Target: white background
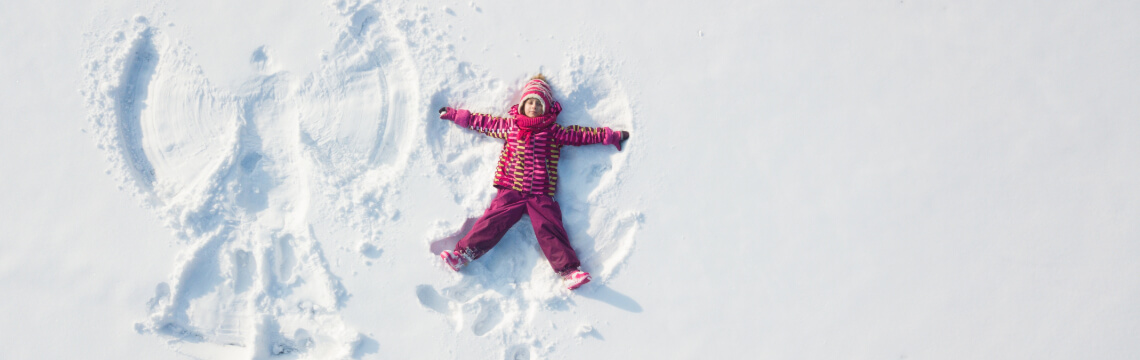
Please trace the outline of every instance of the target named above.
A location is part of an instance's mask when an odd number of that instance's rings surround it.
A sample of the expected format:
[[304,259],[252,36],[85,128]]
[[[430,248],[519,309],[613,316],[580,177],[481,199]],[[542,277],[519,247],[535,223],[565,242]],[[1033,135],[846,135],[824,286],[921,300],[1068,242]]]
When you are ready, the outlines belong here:
[[[624,307],[583,297],[571,305],[590,315],[599,336],[557,343],[549,358],[1037,359],[1122,359],[1140,356],[1140,226],[1140,27],[1138,2],[935,1],[681,2],[452,3],[434,1],[424,4],[459,59],[511,83],[539,69],[555,74],[575,51],[601,54],[618,62],[614,75],[632,95],[636,128],[626,151],[638,162],[620,174],[625,195],[644,216],[633,253],[607,286],[635,303]],[[278,66],[294,74],[314,71],[337,37],[327,22],[331,7],[323,2],[85,2],[0,4],[0,150],[4,239],[0,243],[0,359],[123,358],[184,358],[164,345],[167,339],[134,331],[157,284],[168,277],[180,248],[170,230],[107,174],[109,163],[90,135],[80,90],[84,34],[139,14],[164,13],[212,83],[225,87],[247,75],[249,53],[262,44],[277,49]],[[344,310],[348,322],[372,333],[380,348],[367,358],[391,358],[420,353],[429,358],[502,358],[504,349],[459,335],[438,339],[445,322],[431,312],[382,313],[356,301]],[[399,268],[413,280],[382,283],[347,282],[349,293],[406,292],[439,268]],[[380,320],[356,325],[357,318]]]

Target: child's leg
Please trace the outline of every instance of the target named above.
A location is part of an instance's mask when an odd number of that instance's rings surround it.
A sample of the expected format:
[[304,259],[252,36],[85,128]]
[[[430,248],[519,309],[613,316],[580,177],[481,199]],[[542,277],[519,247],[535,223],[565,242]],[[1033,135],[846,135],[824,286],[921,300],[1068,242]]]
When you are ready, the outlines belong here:
[[512,190],[500,189],[491,204],[482,216],[477,220],[468,234],[456,244],[455,250],[459,251],[472,259],[476,259],[484,254],[497,244],[508,230],[519,220],[526,210],[525,199],[522,193]]
[[527,209],[539,244],[553,269],[560,274],[576,269],[581,265],[575,252],[570,245],[567,234],[563,225],[560,207],[551,196],[534,196],[527,200]]

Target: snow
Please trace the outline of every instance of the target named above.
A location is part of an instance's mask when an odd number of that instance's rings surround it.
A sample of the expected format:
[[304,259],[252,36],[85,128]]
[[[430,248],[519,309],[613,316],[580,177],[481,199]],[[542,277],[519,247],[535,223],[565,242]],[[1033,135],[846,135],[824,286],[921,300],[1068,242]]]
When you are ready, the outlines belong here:
[[[0,4],[0,76],[4,81],[0,123],[6,240],[0,243],[1,358],[302,359],[472,358],[491,359],[663,358],[1048,359],[1136,357],[1140,302],[1140,226],[1139,123],[1136,4],[1102,1],[1062,4],[1027,2],[647,2],[499,3],[437,1],[172,1],[148,3],[111,1]],[[573,293],[564,289],[538,249],[527,219],[519,222],[495,249],[457,275],[445,269],[433,253],[455,241],[488,204],[499,142],[438,119],[435,110],[444,105],[504,115],[524,81],[539,70],[548,76],[564,109],[559,122],[631,131],[624,152],[602,144],[564,149],[558,195],[568,232],[594,281]]]

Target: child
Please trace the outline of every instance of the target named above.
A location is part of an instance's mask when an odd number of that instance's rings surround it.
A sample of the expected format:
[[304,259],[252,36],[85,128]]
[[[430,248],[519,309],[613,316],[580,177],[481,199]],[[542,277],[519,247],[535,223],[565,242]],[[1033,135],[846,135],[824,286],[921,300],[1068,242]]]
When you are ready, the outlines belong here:
[[446,107],[440,109],[440,117],[484,134],[506,141],[498,161],[494,184],[498,192],[488,209],[475,223],[469,233],[457,243],[453,251],[443,251],[440,255],[445,264],[455,271],[489,251],[524,214],[529,214],[540,247],[552,267],[563,279],[569,289],[573,290],[589,282],[591,278],[588,273],[580,270],[580,262],[570,244],[562,222],[560,207],[554,199],[558,177],[558,162],[562,145],[613,144],[620,152],[622,143],[630,134],[625,131],[616,132],[607,127],[595,128],[576,126],[561,126],[555,122],[562,106],[551,97],[551,90],[544,77],[540,74],[527,81],[519,103],[509,110],[510,117],[502,118]]

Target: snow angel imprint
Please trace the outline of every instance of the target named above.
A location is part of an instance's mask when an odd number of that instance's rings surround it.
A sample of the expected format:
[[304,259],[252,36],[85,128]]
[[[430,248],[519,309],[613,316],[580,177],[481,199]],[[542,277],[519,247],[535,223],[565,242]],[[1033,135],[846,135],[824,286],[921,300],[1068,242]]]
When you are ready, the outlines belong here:
[[489,136],[505,140],[498,162],[494,180],[498,192],[489,207],[452,251],[443,251],[440,255],[445,265],[458,272],[468,263],[480,257],[497,244],[508,230],[525,214],[529,215],[540,247],[554,271],[561,275],[568,289],[573,290],[589,282],[592,277],[581,269],[577,254],[571,246],[562,222],[562,214],[558,204],[554,199],[558,178],[558,163],[562,146],[597,144],[614,145],[620,152],[622,144],[629,136],[628,131],[614,131],[607,127],[561,126],[555,122],[562,106],[552,98],[551,89],[544,76],[540,74],[528,80],[518,104],[510,108],[508,117],[504,118],[481,114],[473,114],[467,110],[444,107],[439,110],[440,117]]

